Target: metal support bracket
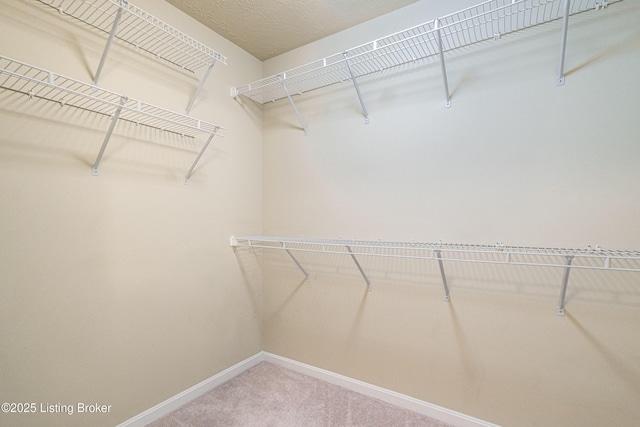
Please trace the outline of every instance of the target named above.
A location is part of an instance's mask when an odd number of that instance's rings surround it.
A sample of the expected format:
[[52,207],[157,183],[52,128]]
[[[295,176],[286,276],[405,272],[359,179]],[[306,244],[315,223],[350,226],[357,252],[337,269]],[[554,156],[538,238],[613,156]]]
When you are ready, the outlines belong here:
[[353,71],[352,66],[348,57],[347,52],[343,52],[345,59],[346,64],[356,91],[362,109],[365,116],[365,124],[369,124],[369,116],[365,105],[363,99],[357,80]]
[[188,185],[190,176],[191,176],[196,165],[209,145],[213,138],[216,134],[219,128],[217,127],[216,127],[207,140],[200,151],[190,168],[185,176],[184,181],[183,180],[184,185]]
[[196,99],[200,93],[202,89],[216,62],[214,59],[209,65],[198,86],[187,106],[184,114],[189,115],[190,112]]
[[367,290],[371,292],[371,285],[370,281],[352,251],[351,247],[349,246],[345,246],[351,256],[357,267],[364,279],[367,284]]
[[285,76],[281,75],[280,74],[279,79],[282,87],[289,101],[292,106],[297,117],[304,131],[304,135],[307,135],[307,128],[300,114],[297,109],[293,100],[287,88],[286,87],[284,80]]
[[557,309],[557,316],[565,316],[564,310],[566,293],[569,276],[571,270],[571,266],[574,256],[570,255],[564,257],[566,261],[563,276],[562,286]]
[[439,19],[435,19],[435,27],[437,30],[436,34],[440,60],[441,67],[445,92],[445,104],[446,108],[450,108],[451,106],[450,94],[448,84],[445,61],[444,60],[444,56],[442,44],[442,39],[440,27],[440,23]]
[[123,11],[128,4],[128,0],[121,0],[120,6],[114,20],[113,25],[106,44],[93,82],[94,86],[98,86],[98,82],[104,66],[106,62],[107,57],[114,38],[118,30],[118,27],[120,23]]
[[299,262],[291,252],[291,251],[284,246],[284,241],[283,243],[283,247],[287,253],[291,258],[297,266],[303,273],[306,277],[306,281],[310,281],[310,277],[306,270],[305,270]]
[[441,250],[435,250],[434,253],[435,254],[438,261],[441,274],[443,282],[445,293],[444,301],[449,301],[450,299],[450,294],[448,285],[445,272],[441,254]]
[[564,67],[566,47],[567,36],[568,28],[568,23],[570,11],[570,0],[564,0],[564,7],[563,14],[562,29],[560,49],[560,55],[557,75],[556,84],[560,86],[565,84]]
[[124,105],[128,99],[126,96],[122,96],[119,104],[112,118],[112,120],[100,150],[96,159],[92,167],[92,173],[95,177],[99,175],[99,166],[113,131],[118,120],[122,109]]

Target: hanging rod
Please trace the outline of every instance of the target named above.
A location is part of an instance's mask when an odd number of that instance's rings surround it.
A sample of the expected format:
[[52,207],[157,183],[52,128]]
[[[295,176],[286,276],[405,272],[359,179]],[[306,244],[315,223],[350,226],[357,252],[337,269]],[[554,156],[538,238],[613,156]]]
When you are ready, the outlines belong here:
[[0,88],[6,89],[27,95],[31,98],[41,99],[58,103],[62,106],[69,106],[99,114],[111,117],[113,121],[92,171],[94,175],[98,175],[98,167],[102,154],[117,120],[122,120],[132,123],[184,136],[193,137],[202,134],[221,136],[219,130],[224,128],[220,126],[165,109],[103,89],[0,55]]
[[[500,38],[504,35],[564,17],[564,0],[489,0],[472,7],[444,16],[350,49],[254,82],[231,88],[231,96],[235,97],[243,95],[261,104],[285,98],[286,94],[279,76],[286,75],[284,81],[288,90],[293,93],[302,93],[347,81],[426,58],[436,58],[443,53],[488,40]],[[603,0],[572,0],[568,14],[573,14],[603,8]],[[610,4],[620,0],[606,2]]]
[[[289,252],[294,251],[350,255],[355,261],[355,256],[371,256],[438,261],[445,291],[445,300],[449,301],[449,289],[445,273],[443,262],[457,262],[503,264],[548,267],[559,267],[564,269],[561,293],[557,309],[557,315],[564,316],[564,302],[570,270],[577,269],[640,272],[640,250],[625,250],[603,249],[597,246],[580,249],[572,248],[551,248],[527,246],[511,246],[500,243],[493,245],[433,243],[347,240],[313,239],[259,236],[249,237],[233,237],[229,240],[232,247],[242,247],[272,249],[285,249]],[[356,262],[370,289],[370,283],[360,264]]]

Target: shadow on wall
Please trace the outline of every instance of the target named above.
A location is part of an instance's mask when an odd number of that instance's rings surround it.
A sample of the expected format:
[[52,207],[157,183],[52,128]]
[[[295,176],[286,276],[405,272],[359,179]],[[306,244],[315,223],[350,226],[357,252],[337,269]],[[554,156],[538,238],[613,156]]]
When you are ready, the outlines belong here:
[[[244,258],[253,253],[264,264],[283,273],[280,277],[297,283],[296,291],[308,284],[319,281],[344,282],[346,286],[360,282],[366,298],[367,280],[371,282],[372,292],[376,291],[376,284],[395,287],[401,292],[402,287],[420,287],[445,294],[444,285],[437,260],[424,260],[371,256],[359,256],[358,260],[366,276],[362,275],[349,255],[311,252],[297,252],[295,257],[311,278],[307,281],[304,274],[284,251],[247,248],[235,248],[238,256]],[[557,267],[506,265],[444,261],[444,269],[452,300],[457,290],[490,294],[551,299],[555,305],[560,295],[564,269]],[[599,303],[635,307],[640,307],[640,272],[574,269],[570,273],[565,301],[566,305],[577,302]],[[293,297],[294,292],[287,300]]]

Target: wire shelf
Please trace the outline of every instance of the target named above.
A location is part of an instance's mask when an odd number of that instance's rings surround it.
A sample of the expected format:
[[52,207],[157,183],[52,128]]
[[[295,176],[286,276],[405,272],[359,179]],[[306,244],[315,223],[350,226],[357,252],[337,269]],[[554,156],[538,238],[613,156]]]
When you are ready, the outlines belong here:
[[[438,44],[438,31],[442,40],[442,52],[447,52],[537,25],[556,20],[563,16],[563,0],[489,0],[474,6],[347,50],[251,83],[232,88],[232,96],[243,95],[261,104],[281,99],[287,97],[287,92],[299,94],[420,60],[435,57],[441,53]],[[570,6],[570,15],[605,6],[614,1],[600,0],[572,0]]]
[[228,58],[136,6],[126,0],[37,0],[61,13],[72,17],[110,35],[117,14],[122,11],[121,17],[115,37],[162,60],[194,73],[199,67],[208,66],[217,61],[226,64]]
[[0,87],[9,90],[25,94],[32,98],[42,99],[108,116],[112,116],[117,109],[122,106],[119,119],[161,130],[191,137],[205,133],[221,136],[218,132],[224,127],[197,119],[134,99],[85,83],[30,65],[0,55]]
[[[640,272],[640,250],[626,250],[602,249],[598,246],[580,249],[572,248],[553,248],[504,245],[500,243],[493,245],[436,243],[345,240],[313,239],[256,236],[252,237],[232,237],[232,246],[310,252],[417,259],[427,259],[462,262],[520,265],[606,270]],[[567,265],[567,257],[572,258],[572,263]]]

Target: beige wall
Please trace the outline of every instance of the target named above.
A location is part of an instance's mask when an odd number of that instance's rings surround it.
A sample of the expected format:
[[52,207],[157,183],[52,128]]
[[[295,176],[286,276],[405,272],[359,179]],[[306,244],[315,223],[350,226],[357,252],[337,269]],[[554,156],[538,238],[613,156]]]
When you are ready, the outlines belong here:
[[[163,2],[140,0],[134,3],[229,57],[229,65],[216,65],[192,111],[192,116],[226,126],[226,138],[215,138],[186,186],[181,182],[206,137],[184,139],[119,124],[104,155],[99,178],[89,172],[110,122],[106,118],[0,90],[0,362],[0,401],[5,402],[31,402],[47,404],[99,403],[112,406],[108,415],[36,414],[0,415],[1,426],[114,426],[261,350],[261,281],[254,263],[241,266],[228,244],[229,235],[239,230],[261,234],[261,113],[259,107],[235,101],[228,96],[231,85],[261,77],[261,62]],[[0,54],[90,83],[107,38],[36,2],[2,0],[0,10]],[[200,78],[163,64],[116,42],[111,51],[100,82],[102,87],[175,111],[183,112]]]
[[[627,1],[571,19],[566,65],[566,86],[556,87],[555,77],[559,51],[560,22],[551,23],[446,56],[453,107],[446,109],[438,62],[409,66],[360,82],[372,123],[366,125],[350,82],[294,97],[310,133],[305,137],[286,99],[264,107],[264,235],[470,243],[580,247],[598,244],[605,248],[638,249],[640,240],[640,154],[639,3]],[[264,253],[265,306],[264,341],[265,350],[382,386],[467,414],[507,426],[566,426],[637,425],[640,420],[640,334],[640,277],[635,273],[573,271],[569,283],[566,318],[555,315],[563,269],[447,263],[451,302],[444,302],[440,275],[436,263],[372,258],[360,259],[374,286],[370,293],[349,257],[300,253],[299,260],[312,275],[308,284],[285,253]],[[264,63],[265,74],[276,73],[475,3],[422,1],[405,9],[273,59]]]
[[[296,66],[475,3],[426,1],[262,63],[163,2],[137,0],[136,4],[226,54],[230,65],[217,65],[191,114],[227,127],[226,139],[214,140],[187,187],[181,181],[201,144],[120,125],[109,146],[98,178],[89,174],[109,120],[0,90],[0,401],[73,404],[83,402],[113,405],[106,415],[0,415],[0,425],[113,425],[137,414],[262,349],[369,382],[502,425],[636,425],[640,417],[640,341],[635,327],[640,321],[639,279],[635,274],[573,271],[569,285],[566,318],[555,315],[562,270],[468,264],[446,264],[452,299],[444,303],[440,274],[435,263],[370,258],[360,260],[374,285],[369,293],[351,260],[340,256],[301,254],[300,261],[312,274],[309,284],[284,253],[231,252],[227,243],[230,234],[459,242],[638,248],[640,213],[638,123],[640,108],[638,3],[630,0],[571,20],[565,87],[554,86],[560,24],[553,23],[452,54],[447,60],[453,107],[445,110],[439,65],[435,62],[401,69],[361,82],[372,122],[365,126],[353,88],[346,84],[295,97],[310,131],[304,136],[289,105],[283,100],[261,109],[246,99],[229,99],[228,88]],[[89,83],[102,53],[105,39],[34,2],[0,1],[0,53]],[[185,107],[199,79],[115,44],[101,80],[103,87],[180,112]]]

